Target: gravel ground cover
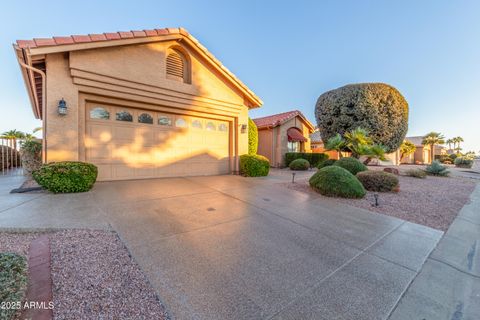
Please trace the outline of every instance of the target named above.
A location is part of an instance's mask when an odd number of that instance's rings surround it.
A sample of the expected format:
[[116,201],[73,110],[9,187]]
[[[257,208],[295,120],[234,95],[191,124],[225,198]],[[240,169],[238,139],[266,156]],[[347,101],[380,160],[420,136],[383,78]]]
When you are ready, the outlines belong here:
[[[392,216],[440,230],[446,231],[455,218],[462,207],[469,201],[469,197],[475,187],[476,183],[473,179],[454,177],[448,177],[450,178],[429,176],[425,179],[421,179],[404,176],[399,176],[400,184],[400,191],[397,193],[393,192],[379,193],[379,207],[372,206],[374,199],[374,192],[368,192],[364,199],[349,199],[335,198],[337,201],[368,210]],[[309,193],[315,193],[308,184],[308,178],[304,178],[294,183],[281,183],[286,187],[296,190]]]
[[[147,279],[133,259],[124,245],[114,232],[82,230],[67,230],[49,233],[51,252],[51,273],[53,285],[54,319],[168,319],[168,315]],[[18,253],[27,256],[29,244],[39,234],[29,233],[16,233],[0,232],[0,251]]]

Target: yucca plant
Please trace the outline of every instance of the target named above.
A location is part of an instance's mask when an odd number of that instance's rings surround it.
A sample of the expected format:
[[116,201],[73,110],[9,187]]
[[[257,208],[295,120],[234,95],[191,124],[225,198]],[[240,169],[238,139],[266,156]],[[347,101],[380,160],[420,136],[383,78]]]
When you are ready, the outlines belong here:
[[428,174],[436,176],[448,176],[450,172],[448,171],[446,166],[442,165],[438,160],[434,160],[429,166],[427,166],[425,170]]

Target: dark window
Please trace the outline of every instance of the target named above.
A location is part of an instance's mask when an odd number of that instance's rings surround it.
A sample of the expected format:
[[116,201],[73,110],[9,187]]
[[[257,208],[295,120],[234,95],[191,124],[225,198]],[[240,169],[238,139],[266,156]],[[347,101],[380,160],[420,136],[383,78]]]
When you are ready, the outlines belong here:
[[132,122],[133,120],[133,115],[126,111],[121,111],[116,113],[116,120],[121,121]]
[[149,124],[153,124],[153,118],[150,114],[146,113],[143,113],[138,116],[138,122],[141,123]]
[[100,107],[97,107],[90,110],[90,118],[95,119],[100,119],[107,120],[110,118],[110,114],[109,111],[104,108]]

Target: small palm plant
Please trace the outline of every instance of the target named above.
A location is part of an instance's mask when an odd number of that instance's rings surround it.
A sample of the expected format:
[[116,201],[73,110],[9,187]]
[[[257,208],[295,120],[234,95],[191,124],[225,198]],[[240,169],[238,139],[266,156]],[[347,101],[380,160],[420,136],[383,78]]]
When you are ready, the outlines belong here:
[[433,162],[434,158],[435,150],[435,145],[445,144],[445,138],[441,133],[435,132],[431,132],[426,135],[423,138],[422,144],[425,145],[429,145],[431,150],[431,159]]
[[336,135],[327,140],[327,141],[324,146],[326,151],[337,151],[340,159],[342,156],[341,152],[345,147],[345,141],[341,135],[337,133]]
[[405,157],[415,152],[416,148],[415,144],[410,141],[406,140],[401,144],[400,149],[400,160],[401,160]]

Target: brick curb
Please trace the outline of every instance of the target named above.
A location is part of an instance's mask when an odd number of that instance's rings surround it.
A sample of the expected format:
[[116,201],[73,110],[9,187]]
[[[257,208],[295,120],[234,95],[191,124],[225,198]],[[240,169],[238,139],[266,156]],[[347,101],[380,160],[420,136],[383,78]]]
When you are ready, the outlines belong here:
[[25,303],[36,303],[36,307],[32,307],[22,310],[21,319],[49,320],[53,319],[53,310],[49,309],[49,305],[53,300],[52,291],[51,268],[50,241],[47,235],[42,235],[31,242],[28,254],[28,268],[29,280]]

